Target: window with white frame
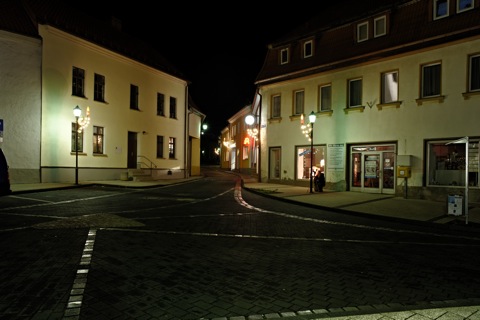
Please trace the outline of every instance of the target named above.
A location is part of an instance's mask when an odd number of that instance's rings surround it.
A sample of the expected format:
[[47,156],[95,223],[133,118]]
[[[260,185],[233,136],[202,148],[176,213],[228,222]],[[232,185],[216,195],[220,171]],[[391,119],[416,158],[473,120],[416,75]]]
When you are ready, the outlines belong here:
[[374,21],[374,37],[378,37],[382,36],[386,34],[386,16],[380,16],[382,17],[375,18]]
[[357,26],[357,42],[362,42],[368,40],[368,22],[362,22],[364,23],[359,23]]
[[[457,186],[465,186],[466,170],[467,165],[466,160],[466,143],[450,144],[446,144],[457,139],[453,137],[451,140],[433,141],[427,141],[427,177],[428,185]],[[479,139],[469,139],[468,150],[468,184],[475,187],[479,186]]]
[[272,103],[271,118],[280,118],[281,116],[281,95],[273,95],[272,98]]
[[361,77],[356,79],[352,79],[348,80],[348,108],[359,107],[362,105],[362,81]]
[[421,98],[435,97],[441,94],[441,63],[433,63],[431,64],[422,65],[421,70]]
[[433,6],[434,13],[433,11],[433,16],[434,20],[446,17],[449,15],[449,0],[433,0],[434,8]]
[[399,88],[398,75],[398,71],[388,71],[390,72],[385,72],[381,74],[381,103],[383,104],[398,101],[398,92]]
[[469,92],[480,91],[480,54],[475,54],[477,55],[471,55],[469,58],[469,77],[468,90]]
[[299,90],[294,92],[294,115],[300,115],[304,113],[304,90]]
[[287,64],[289,61],[289,50],[288,48],[284,48],[280,50],[280,63],[283,64]]
[[93,126],[93,153],[96,154],[103,154],[104,152],[104,128],[102,127],[97,126]]
[[319,107],[320,111],[330,111],[332,108],[332,102],[331,98],[332,94],[331,89],[331,84],[325,84],[327,85],[323,85],[319,86]]
[[309,41],[305,41],[303,45],[303,57],[306,58],[313,56],[313,40],[307,40]]
[[457,0],[457,13],[458,13],[472,9],[473,9],[474,5],[474,0]]

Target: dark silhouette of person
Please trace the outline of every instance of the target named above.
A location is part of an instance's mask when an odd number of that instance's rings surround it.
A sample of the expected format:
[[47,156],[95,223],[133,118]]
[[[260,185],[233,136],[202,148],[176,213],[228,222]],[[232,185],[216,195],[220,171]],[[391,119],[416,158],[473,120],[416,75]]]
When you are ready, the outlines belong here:
[[325,185],[325,177],[324,173],[319,170],[317,170],[315,174],[314,180],[315,190],[315,191],[319,192],[323,192],[323,188]]

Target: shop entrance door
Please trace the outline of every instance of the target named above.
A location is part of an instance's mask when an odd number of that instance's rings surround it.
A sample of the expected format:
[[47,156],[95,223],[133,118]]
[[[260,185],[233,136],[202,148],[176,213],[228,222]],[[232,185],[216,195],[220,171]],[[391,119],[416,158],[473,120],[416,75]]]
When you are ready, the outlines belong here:
[[364,151],[352,153],[351,170],[351,190],[372,193],[394,194],[395,178],[394,174],[395,162],[395,153],[390,151]]

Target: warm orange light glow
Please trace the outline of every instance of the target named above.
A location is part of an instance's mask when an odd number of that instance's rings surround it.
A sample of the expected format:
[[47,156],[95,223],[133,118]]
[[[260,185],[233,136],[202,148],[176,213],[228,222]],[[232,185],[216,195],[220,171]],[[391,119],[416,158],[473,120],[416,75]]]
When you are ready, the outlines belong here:
[[250,139],[247,137],[245,137],[244,140],[244,145],[250,145]]

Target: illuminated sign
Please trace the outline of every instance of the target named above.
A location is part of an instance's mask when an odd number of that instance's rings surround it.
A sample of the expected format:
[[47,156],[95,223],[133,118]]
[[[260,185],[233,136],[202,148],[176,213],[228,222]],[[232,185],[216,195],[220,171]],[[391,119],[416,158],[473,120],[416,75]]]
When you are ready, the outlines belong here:
[[245,137],[244,140],[243,144],[244,142],[244,145],[250,145],[250,139],[247,137]]

